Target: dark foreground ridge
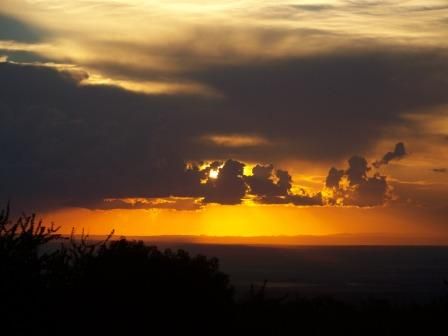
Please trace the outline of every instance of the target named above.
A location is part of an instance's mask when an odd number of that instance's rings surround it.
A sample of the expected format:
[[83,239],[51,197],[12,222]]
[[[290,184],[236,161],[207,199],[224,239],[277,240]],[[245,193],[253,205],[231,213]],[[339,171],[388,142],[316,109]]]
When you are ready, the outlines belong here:
[[[202,335],[407,335],[419,334],[423,335],[444,334],[448,312],[448,299],[443,297],[431,303],[408,305],[394,305],[386,301],[371,300],[358,304],[349,304],[329,298],[266,298],[264,287],[254,288],[242,299],[235,300],[233,288],[228,276],[220,271],[218,260],[200,255],[193,257],[183,250],[173,251],[169,249],[161,251],[156,247],[145,245],[142,241],[114,240],[107,239],[92,245],[83,234],[80,239],[65,239],[59,235],[56,227],[46,227],[33,216],[22,216],[16,221],[10,221],[8,208],[0,212],[0,328],[2,335],[177,335],[185,334]],[[60,247],[55,249],[44,248],[48,242],[61,240]]]

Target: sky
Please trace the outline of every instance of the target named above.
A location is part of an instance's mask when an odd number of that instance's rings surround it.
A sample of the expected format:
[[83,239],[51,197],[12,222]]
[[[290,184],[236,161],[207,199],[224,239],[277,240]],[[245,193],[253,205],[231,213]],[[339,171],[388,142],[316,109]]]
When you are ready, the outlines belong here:
[[91,234],[104,234],[113,229],[121,235],[290,236],[351,234],[394,237],[396,244],[411,237],[414,242],[448,241],[448,5],[446,0],[375,1],[371,0],[298,1],[242,0],[238,1],[60,0],[0,0],[0,144],[2,148],[0,175],[0,201],[10,201],[14,212],[36,212],[47,221],[54,221],[65,233],[83,228]]

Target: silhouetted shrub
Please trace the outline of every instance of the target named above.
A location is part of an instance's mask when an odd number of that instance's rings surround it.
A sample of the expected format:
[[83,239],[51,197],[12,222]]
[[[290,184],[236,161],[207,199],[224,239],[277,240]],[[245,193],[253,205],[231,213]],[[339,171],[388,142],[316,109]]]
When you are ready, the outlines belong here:
[[307,299],[299,297],[292,299],[287,297],[271,298],[266,294],[266,282],[259,288],[252,288],[244,299],[239,302],[233,301],[233,289],[227,276],[219,270],[218,259],[199,256],[192,257],[185,251],[159,250],[140,241],[112,240],[110,235],[104,241],[94,242],[82,233],[78,240],[73,233],[70,238],[61,237],[54,226],[46,227],[33,216],[21,216],[15,223],[9,219],[9,208],[0,212],[0,335],[178,335],[182,334],[205,335],[381,335],[442,335],[446,333],[445,321],[448,316],[448,301],[444,298],[429,304],[395,306],[386,301],[369,300],[357,305],[341,302],[328,297]]
[[77,241],[73,235],[60,246],[48,246],[51,241],[63,239],[53,226],[47,228],[40,222],[36,223],[35,216],[21,216],[14,224],[9,218],[9,208],[0,213],[0,287],[1,293],[0,314],[10,329],[9,334],[23,334],[40,332],[80,334],[86,331],[102,333],[123,333],[162,330],[173,332],[189,329],[209,329],[224,319],[230,313],[233,302],[233,291],[228,276],[220,272],[218,260],[199,255],[192,258],[186,251],[161,251],[153,246],[147,246],[141,241],[113,240],[109,238],[102,242],[92,244],[83,233]]
[[43,277],[46,263],[51,256],[47,254],[42,254],[38,251],[42,246],[53,240],[60,239],[60,235],[56,234],[58,229],[53,226],[45,227],[41,221],[36,221],[35,215],[27,216],[23,215],[15,221],[10,220],[9,205],[0,212],[0,316],[6,323],[19,326],[25,321],[31,323],[36,319],[35,307],[46,298],[47,293],[45,291],[46,284]]

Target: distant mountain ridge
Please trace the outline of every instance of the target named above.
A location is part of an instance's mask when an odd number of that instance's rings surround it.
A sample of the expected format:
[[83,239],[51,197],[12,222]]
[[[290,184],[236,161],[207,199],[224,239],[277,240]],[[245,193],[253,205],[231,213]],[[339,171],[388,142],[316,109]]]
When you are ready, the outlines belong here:
[[[335,246],[357,246],[361,245],[394,246],[412,245],[419,246],[443,246],[448,245],[448,239],[444,237],[426,236],[412,236],[394,235],[379,233],[357,234],[339,233],[341,234],[321,235],[303,235],[289,236],[285,235],[277,236],[218,236],[196,235],[166,235],[144,236],[124,236],[128,239],[142,240],[148,243],[181,243],[237,245],[276,245],[294,246],[301,245],[308,246],[312,245]],[[100,239],[104,236],[98,236],[92,235],[90,239]],[[122,236],[116,235],[115,239]]]

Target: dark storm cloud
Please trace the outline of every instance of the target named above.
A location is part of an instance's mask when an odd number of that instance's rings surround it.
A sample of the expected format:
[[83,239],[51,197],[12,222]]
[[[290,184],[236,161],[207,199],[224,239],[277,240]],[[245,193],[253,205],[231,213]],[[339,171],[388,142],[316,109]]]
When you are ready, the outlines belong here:
[[[166,79],[181,83],[191,81],[202,83],[222,94],[222,99],[203,101],[203,107],[208,109],[211,115],[197,120],[193,117],[187,126],[189,133],[199,135],[249,133],[268,139],[274,145],[249,148],[238,147],[230,148],[211,143],[191,144],[188,149],[188,157],[200,160],[205,157],[231,157],[249,161],[261,161],[267,156],[274,162],[289,156],[312,160],[331,161],[344,158],[355,152],[365,152],[380,139],[386,127],[403,123],[401,115],[408,112],[431,107],[448,102],[448,98],[444,89],[448,84],[448,59],[443,52],[435,50],[393,49],[382,46],[375,46],[375,51],[367,48],[364,52],[347,50],[334,54],[326,54],[310,57],[299,57],[274,61],[263,61],[230,65],[202,64],[196,55],[183,48],[171,50],[157,50],[161,55],[184,65],[181,73],[167,73],[141,69],[137,66],[130,67],[101,64],[94,65],[103,71],[119,78],[130,78],[136,80],[153,80]],[[190,106],[183,106],[187,112]],[[191,67],[186,67],[191,60]]]
[[448,170],[445,168],[435,168],[431,171],[438,173],[446,173]]
[[[267,61],[262,60],[247,62],[243,60],[237,64],[226,64],[225,59],[214,59],[215,64],[207,57],[200,57],[185,46],[156,49],[156,54],[180,65],[182,71],[168,74],[150,69],[142,69],[137,66],[130,67],[107,64],[95,64],[99,69],[114,76],[143,80],[167,78],[176,82],[191,81],[207,85],[224,97],[219,101],[209,102],[210,113],[215,117],[207,124],[196,123],[197,128],[203,127],[203,134],[253,134],[268,139],[273,145],[268,148],[264,146],[249,148],[227,148],[215,144],[205,143],[191,146],[188,155],[193,158],[214,157],[231,157],[249,161],[263,161],[266,156],[274,162],[289,156],[312,160],[329,161],[339,160],[356,152],[365,152],[382,137],[385,128],[403,123],[402,114],[443,104],[448,102],[445,88],[448,84],[448,57],[444,51],[434,49],[396,48],[372,43],[362,49],[348,50],[344,47],[338,52],[309,56],[300,56]],[[280,37],[269,31],[262,44],[269,48]],[[154,50],[141,49],[137,54]],[[131,49],[137,46],[122,45]],[[216,39],[223,34],[219,30]]]
[[[211,86],[225,97],[223,104],[226,108],[226,119],[219,124],[219,132],[243,133],[251,130],[279,145],[259,151],[251,150],[249,156],[242,150],[236,153],[240,159],[262,159],[266,154],[273,158],[292,156],[314,160],[331,160],[344,158],[354,152],[364,152],[378,140],[386,127],[403,123],[402,114],[447,103],[446,88],[448,84],[448,58],[441,51],[383,50],[379,47],[378,51],[344,53],[303,58],[229,66],[215,67],[189,74],[193,79]],[[207,155],[215,151],[221,154],[225,149],[216,147],[207,149]]]
[[384,155],[382,159],[373,163],[373,165],[377,168],[378,168],[382,165],[388,164],[390,161],[403,158],[407,153],[406,152],[405,145],[401,142],[400,142],[395,145],[395,148],[393,152],[388,152]]
[[[189,124],[190,118],[198,122],[207,115],[196,99],[190,97],[146,96],[133,94],[114,87],[78,86],[77,78],[85,78],[88,74],[61,72],[49,68],[2,63],[0,67],[0,72],[8,81],[8,85],[0,92],[1,126],[0,138],[4,156],[0,172],[2,199],[11,198],[13,202],[43,208],[47,207],[76,206],[92,208],[148,208],[148,203],[137,202],[133,204],[122,202],[119,198],[138,197],[142,198],[178,196],[187,197],[204,197],[204,203],[238,204],[246,194],[247,187],[242,175],[244,164],[230,159],[220,168],[222,162],[216,161],[202,171],[197,165],[185,166],[185,140],[196,133],[186,133],[185,128],[194,128],[195,124]],[[219,178],[202,184],[211,169],[220,169]],[[102,202],[106,198],[114,198],[113,202]],[[278,188],[285,188],[283,181]]]
[[[95,204],[104,198],[149,197],[205,197],[204,202],[238,204],[251,188],[255,190],[253,196],[265,201],[299,204],[319,204],[320,195],[291,194],[291,178],[287,172],[272,169],[271,178],[267,178],[268,168],[261,168],[254,173],[259,180],[248,180],[242,176],[237,161],[263,162],[291,158],[326,161],[337,160],[367,149],[380,138],[385,127],[402,123],[401,113],[447,102],[448,62],[438,53],[396,52],[377,51],[364,54],[326,55],[310,58],[229,66],[215,66],[199,71],[182,74],[187,78],[204,83],[222,93],[223,99],[189,95],[141,95],[110,86],[83,86],[78,82],[89,74],[61,72],[45,67],[0,63],[0,77],[3,84],[0,94],[0,143],[2,147],[2,164],[0,169],[1,197],[37,208]],[[357,188],[358,204],[380,203],[385,186],[381,177],[368,177],[366,164],[356,159],[344,173]],[[269,140],[270,146],[262,144],[252,147],[230,147],[198,143],[197,139],[210,134],[253,134]],[[211,158],[234,158],[214,184],[201,184],[207,173],[195,166],[187,169],[184,162],[205,160]],[[335,188],[341,180],[341,172],[336,170],[327,180],[327,187]]]
[[[199,194],[199,171],[185,169],[183,155],[185,139],[181,125],[190,118],[201,120],[202,109],[192,97],[173,97],[136,95],[117,88],[96,86],[80,87],[72,74],[59,72],[45,67],[26,66],[4,63],[0,65],[1,79],[6,83],[0,93],[0,141],[2,148],[2,165],[0,173],[2,199],[11,198],[13,202],[28,204],[34,207],[56,207],[64,205],[87,204],[104,198],[139,197],[160,197],[181,194],[185,196],[195,196]],[[170,114],[171,110],[180,114],[176,119]]]
[[[88,75],[82,72],[68,73],[45,67],[0,63],[0,73],[9,83],[0,93],[0,142],[2,146],[2,163],[0,171],[1,197],[5,200],[9,198],[22,209],[28,207],[44,209],[65,206],[77,206],[89,208],[147,208],[149,203],[138,201],[131,203],[119,199],[134,198],[181,197],[203,198],[203,203],[238,204],[247,196],[249,187],[243,175],[244,163],[234,160],[212,162],[206,169],[194,164],[186,165],[186,139],[196,136],[195,122],[200,123],[202,119],[209,121],[217,117],[209,115],[206,102],[190,96],[155,96],[139,95],[108,86],[80,86],[78,81]],[[286,203],[300,203],[309,200],[290,195],[291,177],[286,171],[277,170],[275,186],[277,190],[276,195],[291,197]],[[257,177],[266,178],[268,173],[259,166],[255,171]],[[207,178],[211,169],[219,169],[218,179]],[[179,207],[179,201],[174,204],[156,204],[155,207]],[[260,197],[266,196],[265,192],[260,192]],[[114,200],[105,203],[104,199]],[[195,209],[199,203],[193,203]]]

